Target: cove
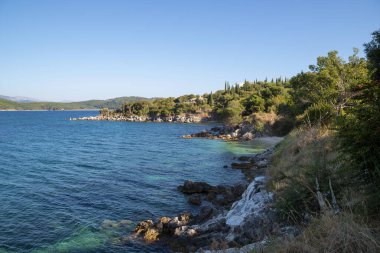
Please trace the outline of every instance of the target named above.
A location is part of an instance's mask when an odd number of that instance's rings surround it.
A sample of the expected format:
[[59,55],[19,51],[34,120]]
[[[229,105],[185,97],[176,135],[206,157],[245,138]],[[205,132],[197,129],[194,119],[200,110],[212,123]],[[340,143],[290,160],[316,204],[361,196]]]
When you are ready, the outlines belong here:
[[129,220],[132,224],[144,219],[166,215],[172,216],[185,210],[194,211],[194,207],[188,204],[186,197],[175,189],[186,180],[205,181],[210,184],[230,184],[245,180],[244,176],[238,169],[224,168],[236,156],[260,152],[271,144],[266,142],[232,143],[216,140],[198,139],[184,140],[180,136],[211,128],[206,124],[141,123],[96,121],[69,121],[70,118],[98,115],[96,111],[41,111],[35,112],[0,112],[0,204],[0,252],[96,252],[107,250],[107,252],[159,252],[167,250],[156,246],[144,245],[132,241],[122,242],[115,240],[118,234],[124,234],[133,229],[133,224],[111,229],[102,227],[104,220]]

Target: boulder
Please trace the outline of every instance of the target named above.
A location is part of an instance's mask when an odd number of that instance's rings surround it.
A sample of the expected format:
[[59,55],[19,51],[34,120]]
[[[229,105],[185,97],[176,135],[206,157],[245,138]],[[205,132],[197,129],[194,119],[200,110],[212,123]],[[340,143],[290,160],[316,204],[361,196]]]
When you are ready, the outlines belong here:
[[159,239],[159,235],[160,235],[157,229],[153,228],[149,228],[145,233],[144,238],[147,242],[153,242],[158,240]]
[[242,139],[245,140],[253,140],[254,136],[251,132],[249,132],[245,133],[243,136],[242,134]]
[[137,235],[142,234],[140,233],[145,233],[152,225],[153,227],[153,221],[151,220],[145,220],[147,221],[142,221],[139,223],[137,225],[134,231]]
[[267,166],[268,165],[268,161],[265,159],[263,160],[261,160],[255,163],[256,166],[260,168],[263,168]]
[[212,203],[208,203],[206,204],[201,206],[199,210],[199,212],[197,218],[200,221],[204,221],[212,216],[216,210],[215,209],[211,204]]
[[188,180],[186,180],[183,185],[184,186],[178,186],[178,190],[179,190],[183,193],[187,194],[200,193],[208,193],[213,187],[205,182],[195,182]]

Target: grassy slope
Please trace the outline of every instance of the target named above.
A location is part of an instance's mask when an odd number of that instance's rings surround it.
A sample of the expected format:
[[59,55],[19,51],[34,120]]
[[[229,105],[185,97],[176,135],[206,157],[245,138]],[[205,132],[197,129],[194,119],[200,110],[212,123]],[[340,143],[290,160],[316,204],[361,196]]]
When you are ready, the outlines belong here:
[[0,110],[44,110],[63,109],[67,110],[80,109],[98,109],[103,108],[116,109],[121,107],[124,103],[129,102],[147,100],[153,100],[152,98],[134,97],[121,97],[112,99],[104,100],[90,100],[86,101],[65,103],[55,102],[34,102],[20,103],[4,99],[0,99]]
[[[268,170],[271,190],[275,192],[277,209],[284,220],[302,227],[302,233],[295,238],[273,238],[272,242],[263,249],[251,253],[259,252],[264,253],[274,252],[283,253],[306,252],[314,253],[353,252],[380,252],[380,241],[377,221],[367,219],[363,213],[354,213],[355,206],[362,204],[362,195],[354,192],[345,183],[348,179],[339,174],[339,156],[336,150],[336,143],[332,131],[313,127],[293,130],[277,147]],[[327,204],[327,210],[322,213],[317,202],[316,178],[318,179],[321,191]],[[340,207],[340,212],[336,214],[332,211],[330,190],[328,182],[331,178],[332,186]],[[305,213],[310,217],[305,219]]]

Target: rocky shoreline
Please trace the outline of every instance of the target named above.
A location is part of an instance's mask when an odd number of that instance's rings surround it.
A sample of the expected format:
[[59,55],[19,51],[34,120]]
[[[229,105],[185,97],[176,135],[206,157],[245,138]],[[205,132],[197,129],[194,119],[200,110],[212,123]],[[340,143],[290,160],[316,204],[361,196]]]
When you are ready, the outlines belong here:
[[95,116],[84,117],[76,118],[70,118],[70,120],[74,121],[78,120],[89,121],[112,121],[135,122],[163,122],[186,123],[197,123],[206,122],[210,120],[210,119],[211,118],[202,116],[194,115],[186,115],[182,116],[180,115],[164,117],[157,117],[141,116],[135,115],[129,116],[125,116],[121,114],[105,115],[99,114],[101,115]]
[[187,139],[197,138],[220,139],[230,141],[242,141],[253,140],[254,138],[267,136],[271,133],[267,131],[258,131],[250,122],[244,122],[233,126],[214,127],[209,130],[207,130],[197,133],[187,135],[183,135],[182,138]]
[[188,196],[188,203],[199,206],[199,210],[197,214],[185,212],[175,217],[161,217],[156,220],[145,220],[138,223],[129,239],[142,241],[148,243],[156,243],[164,245],[176,252],[215,252],[215,250],[222,250],[219,252],[246,252],[250,250],[259,248],[266,244],[271,237],[279,237],[294,236],[299,232],[293,227],[289,227],[278,222],[275,211],[273,207],[274,199],[273,193],[267,191],[266,185],[267,179],[264,171],[267,166],[273,152],[272,148],[261,153],[250,156],[239,157],[239,162],[232,163],[231,167],[240,169],[245,173],[256,176],[248,178],[248,183],[242,183],[234,185],[221,185],[213,186],[203,182],[186,181],[178,187],[179,191]]

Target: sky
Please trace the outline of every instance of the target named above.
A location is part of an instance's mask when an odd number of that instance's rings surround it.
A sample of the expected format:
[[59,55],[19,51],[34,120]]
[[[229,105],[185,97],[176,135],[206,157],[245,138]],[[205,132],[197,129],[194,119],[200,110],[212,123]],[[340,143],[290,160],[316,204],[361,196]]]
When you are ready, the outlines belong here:
[[307,0],[277,0],[193,0],[189,1],[147,0],[63,0],[59,1],[45,0],[0,0],[0,95],[30,97],[48,101],[75,101],[91,99],[103,99],[126,96],[163,97],[206,93],[224,88],[224,82],[228,80],[232,84],[250,80],[292,76],[314,64],[318,56],[326,55],[328,51],[337,50],[342,58],[347,59],[355,46],[363,51],[363,43],[370,41],[372,32],[380,28],[380,0]]

